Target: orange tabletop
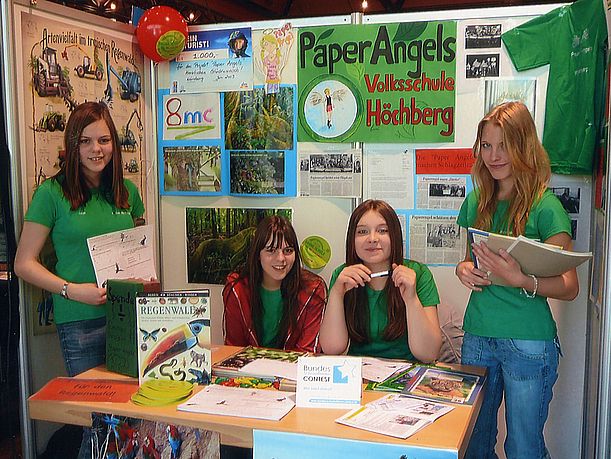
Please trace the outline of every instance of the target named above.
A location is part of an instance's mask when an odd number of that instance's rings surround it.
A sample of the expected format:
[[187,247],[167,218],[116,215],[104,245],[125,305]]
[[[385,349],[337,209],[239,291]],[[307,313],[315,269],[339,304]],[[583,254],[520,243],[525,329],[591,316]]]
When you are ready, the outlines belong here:
[[[57,400],[40,400],[32,396],[29,400],[29,416],[33,419],[87,426],[91,424],[91,412],[99,412],[195,427],[220,432],[222,443],[242,447],[252,447],[252,430],[276,431],[384,443],[402,444],[411,446],[455,451],[458,457],[463,457],[482,401],[481,390],[472,406],[459,406],[407,439],[399,439],[338,424],[334,420],[348,411],[340,409],[305,408],[294,407],[281,421],[272,421],[184,412],[176,410],[176,406],[154,407],[145,407],[136,405],[130,401],[121,403],[107,402],[81,402]],[[132,378],[111,372],[102,367],[97,367],[80,374],[76,378],[108,380],[134,380]],[[213,362],[221,361],[241,348],[231,346],[212,346]],[[384,396],[384,392],[363,391],[362,404]],[[450,365],[456,369],[483,375],[485,370],[481,368]]]

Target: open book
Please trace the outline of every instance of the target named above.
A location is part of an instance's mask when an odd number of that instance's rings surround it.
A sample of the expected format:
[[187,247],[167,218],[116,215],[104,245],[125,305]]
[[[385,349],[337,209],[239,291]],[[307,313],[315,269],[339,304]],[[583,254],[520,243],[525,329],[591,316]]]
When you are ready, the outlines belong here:
[[[473,228],[468,228],[468,236],[470,244],[481,242],[485,242],[488,248],[497,254],[500,249],[506,250],[520,265],[524,274],[532,274],[538,277],[551,277],[560,275],[572,269],[589,260],[592,256],[591,252],[580,253],[565,250],[561,247],[536,241],[522,236],[515,237],[493,233]],[[505,285],[501,279],[491,274],[490,279],[493,284]],[[474,259],[475,266],[478,267],[477,259]]]

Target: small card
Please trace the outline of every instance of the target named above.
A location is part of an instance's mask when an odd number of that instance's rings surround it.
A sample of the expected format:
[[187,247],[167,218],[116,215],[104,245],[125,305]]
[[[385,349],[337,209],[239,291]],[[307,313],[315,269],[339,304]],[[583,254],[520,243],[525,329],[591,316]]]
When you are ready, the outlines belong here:
[[362,386],[361,372],[362,358],[341,356],[334,357],[327,356],[323,357],[302,357],[298,358],[297,379],[297,393],[296,403],[298,407],[333,408],[354,408],[360,405]]

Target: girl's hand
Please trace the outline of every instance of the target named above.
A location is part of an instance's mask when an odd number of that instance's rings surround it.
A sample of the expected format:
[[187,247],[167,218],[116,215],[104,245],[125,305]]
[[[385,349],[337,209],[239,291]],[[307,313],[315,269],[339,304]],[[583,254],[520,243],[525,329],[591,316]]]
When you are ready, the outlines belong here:
[[369,268],[362,264],[355,264],[357,265],[346,266],[340,273],[332,289],[338,288],[341,289],[341,293],[344,294],[353,288],[362,287],[371,280],[370,276],[371,272]]
[[497,255],[487,247],[485,243],[478,244],[473,244],[472,249],[474,254],[477,258],[480,269],[489,275],[492,274],[504,280],[504,282],[510,286],[519,287],[524,284],[525,275],[522,271],[520,266],[512,256],[507,251],[500,249]]
[[68,299],[92,305],[103,305],[106,301],[106,288],[100,288],[94,283],[69,283],[67,291]]
[[486,272],[475,267],[473,261],[466,260],[459,263],[456,268],[455,273],[463,285],[464,285],[471,290],[476,291],[482,291],[481,286],[489,286],[491,283]]
[[416,296],[416,276],[415,271],[406,266],[393,263],[392,266],[392,271],[391,278],[394,284],[399,290],[403,299],[407,302]]

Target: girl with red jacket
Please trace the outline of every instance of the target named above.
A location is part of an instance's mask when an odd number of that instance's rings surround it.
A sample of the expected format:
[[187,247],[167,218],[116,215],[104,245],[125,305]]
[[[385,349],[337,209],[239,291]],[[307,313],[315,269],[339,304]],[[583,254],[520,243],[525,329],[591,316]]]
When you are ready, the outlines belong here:
[[224,342],[228,345],[244,346],[248,345],[273,348],[314,352],[318,351],[318,338],[326,301],[326,286],[322,278],[302,268],[299,254],[297,237],[291,223],[281,216],[274,215],[263,219],[256,228],[247,263],[241,272],[230,273],[223,291],[224,311]]

